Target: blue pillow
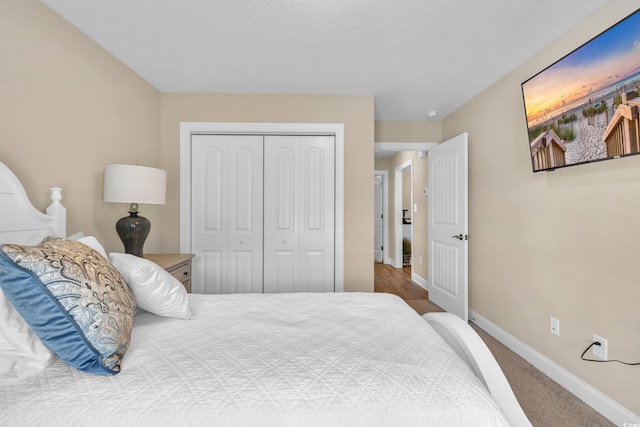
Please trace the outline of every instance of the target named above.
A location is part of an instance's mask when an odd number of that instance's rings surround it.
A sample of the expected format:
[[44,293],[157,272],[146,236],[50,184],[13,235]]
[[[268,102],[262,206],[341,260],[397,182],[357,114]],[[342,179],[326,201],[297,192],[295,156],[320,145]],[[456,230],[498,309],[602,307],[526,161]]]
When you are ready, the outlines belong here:
[[104,375],[112,375],[119,372],[122,360],[130,341],[136,307],[134,296],[119,272],[100,254],[86,245],[76,241],[58,238],[47,238],[35,247],[11,244],[3,244],[0,251],[0,285],[4,294],[42,342],[68,364],[81,371]]

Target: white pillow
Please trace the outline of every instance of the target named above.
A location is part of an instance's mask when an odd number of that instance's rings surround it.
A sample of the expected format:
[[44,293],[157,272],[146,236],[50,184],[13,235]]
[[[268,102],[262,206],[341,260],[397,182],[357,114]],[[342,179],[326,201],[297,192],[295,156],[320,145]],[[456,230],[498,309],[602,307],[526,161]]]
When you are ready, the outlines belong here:
[[34,234],[28,235],[25,239],[25,237],[14,239],[9,239],[15,243],[19,243],[27,245],[35,245],[43,240],[48,237],[55,237],[55,232],[50,228],[46,228],[48,229],[33,231]]
[[90,247],[99,253],[106,259],[108,259],[108,257],[105,250],[99,241],[93,236],[86,236],[76,239],[74,239]]
[[109,259],[112,264],[121,274],[133,292],[136,300],[137,306],[144,310],[160,316],[184,319],[192,319],[194,315],[189,303],[188,295],[184,286],[176,278],[153,262],[130,254],[118,253],[109,253]]
[[67,239],[72,240],[78,240],[83,237],[85,237],[85,234],[81,231],[80,231],[68,236],[67,235]]
[[23,377],[44,369],[54,361],[55,355],[47,348],[30,328],[13,306],[6,298],[0,288],[0,378]]

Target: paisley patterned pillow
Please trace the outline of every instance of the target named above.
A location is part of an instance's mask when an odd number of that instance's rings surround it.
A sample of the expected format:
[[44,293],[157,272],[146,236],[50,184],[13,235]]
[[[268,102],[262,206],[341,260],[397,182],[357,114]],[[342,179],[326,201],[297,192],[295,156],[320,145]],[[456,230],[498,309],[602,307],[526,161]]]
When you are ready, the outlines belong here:
[[115,268],[100,254],[86,245],[76,241],[58,238],[47,238],[36,246],[26,246],[11,244],[3,244],[0,251],[0,285],[6,297],[45,344],[63,360],[74,368],[87,372],[104,375],[111,375],[119,372],[122,359],[129,344],[136,308],[134,296],[125,281]]

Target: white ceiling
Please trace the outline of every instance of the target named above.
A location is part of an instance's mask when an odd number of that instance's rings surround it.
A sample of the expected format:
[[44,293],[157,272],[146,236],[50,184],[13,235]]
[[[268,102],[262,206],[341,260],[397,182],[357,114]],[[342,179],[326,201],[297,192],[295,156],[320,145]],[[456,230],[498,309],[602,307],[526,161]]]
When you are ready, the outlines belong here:
[[47,5],[98,43],[162,92],[349,94],[375,95],[375,116],[377,120],[424,120],[428,111],[437,110],[436,120],[442,119],[605,4],[607,0],[272,0],[41,0]]

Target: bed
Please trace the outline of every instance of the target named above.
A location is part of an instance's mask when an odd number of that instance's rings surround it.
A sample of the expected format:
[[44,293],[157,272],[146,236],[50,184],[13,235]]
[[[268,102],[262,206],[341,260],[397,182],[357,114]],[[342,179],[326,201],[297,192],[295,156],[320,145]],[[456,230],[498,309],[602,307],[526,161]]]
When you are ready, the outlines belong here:
[[[0,292],[0,369],[0,426],[76,425],[80,426],[201,425],[236,426],[471,426],[530,425],[497,363],[476,333],[462,320],[445,312],[420,316],[397,296],[377,293],[322,293],[213,295],[189,294],[162,274],[162,270],[128,254],[107,254],[93,237],[66,238],[65,211],[61,203],[61,188],[52,188],[52,203],[45,214],[37,211],[28,200],[20,181],[0,162]],[[103,321],[109,329],[96,339],[94,332],[82,336],[84,325],[65,298],[56,300],[42,290],[58,283],[47,268],[29,266],[40,252],[61,263],[69,257],[79,260],[101,280],[113,273],[107,287],[113,288],[121,282],[124,294],[93,304],[95,292],[77,297],[88,306],[104,305],[99,317],[111,310],[121,317]],[[81,343],[70,345],[56,328],[71,317],[76,320],[71,332],[81,335]],[[130,327],[126,341],[113,331]],[[56,318],[44,320],[41,311],[56,311]],[[24,283],[36,283],[32,296]],[[104,342],[113,346],[112,352],[102,351]],[[86,346],[89,356],[81,355],[78,346]]]

